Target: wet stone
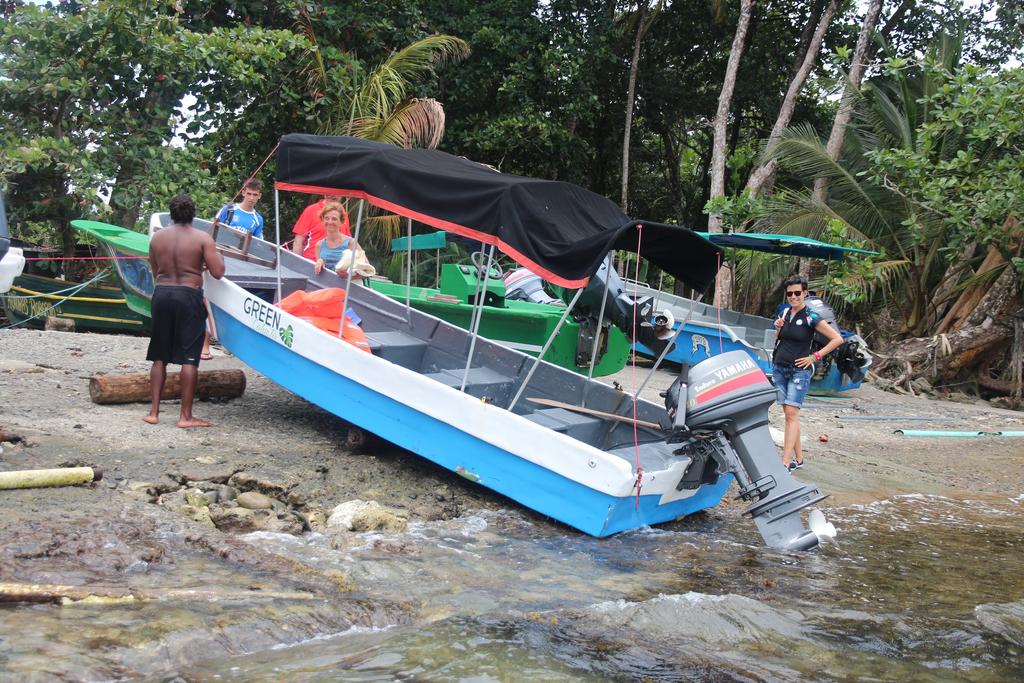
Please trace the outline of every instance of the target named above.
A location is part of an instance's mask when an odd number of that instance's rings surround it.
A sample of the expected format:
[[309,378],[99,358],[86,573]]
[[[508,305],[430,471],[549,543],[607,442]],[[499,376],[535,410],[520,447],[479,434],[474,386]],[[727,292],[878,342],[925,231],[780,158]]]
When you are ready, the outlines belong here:
[[217,489],[218,502],[223,503],[235,500],[237,497],[237,492],[233,487],[226,485],[220,485]]
[[384,507],[375,501],[351,500],[336,506],[327,521],[328,528],[335,530],[348,530],[357,532],[374,531],[404,531],[408,521],[408,513]]
[[210,516],[213,523],[219,530],[227,532],[246,533],[257,531],[265,531],[299,535],[303,530],[302,522],[289,513],[280,514],[268,509],[251,510],[239,507],[230,507],[212,506],[210,510]]
[[274,501],[267,496],[255,491],[248,491],[238,495],[236,502],[238,506],[244,508],[252,510],[269,509],[273,508]]
[[289,481],[288,477],[282,473],[249,472],[244,471],[235,473],[229,478],[228,483],[237,489],[257,491],[271,497],[283,497],[294,487],[296,482]]
[[227,482],[237,469],[226,464],[210,465],[205,466],[189,464],[186,468],[177,473],[168,473],[172,476],[182,482],[190,481],[195,482],[208,481],[217,484],[223,484]]

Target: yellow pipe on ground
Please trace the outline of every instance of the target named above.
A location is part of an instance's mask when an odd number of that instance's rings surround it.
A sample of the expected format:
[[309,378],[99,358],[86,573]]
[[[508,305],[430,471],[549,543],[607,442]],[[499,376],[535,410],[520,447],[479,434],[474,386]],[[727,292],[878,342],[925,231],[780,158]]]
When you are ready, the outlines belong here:
[[0,490],[73,485],[102,480],[102,469],[89,467],[71,467],[69,468],[62,468],[27,470],[0,472]]

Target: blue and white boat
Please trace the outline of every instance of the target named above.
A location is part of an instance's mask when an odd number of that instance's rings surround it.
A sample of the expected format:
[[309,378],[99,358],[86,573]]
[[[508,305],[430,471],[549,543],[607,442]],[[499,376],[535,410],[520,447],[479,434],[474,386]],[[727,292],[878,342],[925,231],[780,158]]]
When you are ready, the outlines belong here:
[[[624,288],[631,296],[653,298],[655,311],[667,311],[676,334],[675,347],[666,354],[665,360],[693,365],[712,356],[733,351],[743,351],[753,359],[765,373],[770,373],[776,336],[773,319],[726,309],[660,291],[642,284],[630,283]],[[872,362],[867,345],[858,334],[839,328],[833,310],[820,297],[808,297],[806,304],[842,334],[845,344],[816,365],[809,393],[815,395],[833,395],[859,388]],[[799,236],[765,233],[728,233],[720,234],[696,233],[720,247],[758,251],[827,260],[840,260],[851,254],[873,254],[877,252],[838,246]],[[640,341],[633,347],[643,355],[654,358],[660,354]],[[823,337],[816,341],[818,349],[827,342]]]
[[[807,530],[799,512],[825,497],[812,485],[799,484],[782,466],[763,419],[775,393],[762,371],[742,354],[725,355],[690,371],[691,384],[676,382],[667,406],[657,405],[454,326],[326,270],[314,276],[312,263],[268,242],[245,238],[242,245],[227,249],[229,271],[222,281],[206,276],[205,290],[218,340],[243,362],[288,390],[356,425],[530,508],[591,535],[602,536],[671,520],[717,505],[735,478],[766,543],[778,547],[807,549],[834,532],[816,510],[809,517],[813,530]],[[277,189],[360,198],[354,232],[358,242],[364,201],[431,226],[478,239],[493,252],[497,248],[549,280],[581,289],[611,248],[629,248],[641,228],[647,244],[678,243],[681,253],[650,256],[698,290],[710,284],[717,267],[719,249],[686,229],[632,220],[609,200],[572,185],[499,174],[488,167],[436,151],[403,150],[358,139],[286,135],[278,151]],[[314,292],[327,286],[346,290],[344,309],[358,314],[371,354],[272,304],[254,292],[271,287],[276,301],[297,291]],[[481,270],[484,291],[490,267]]]

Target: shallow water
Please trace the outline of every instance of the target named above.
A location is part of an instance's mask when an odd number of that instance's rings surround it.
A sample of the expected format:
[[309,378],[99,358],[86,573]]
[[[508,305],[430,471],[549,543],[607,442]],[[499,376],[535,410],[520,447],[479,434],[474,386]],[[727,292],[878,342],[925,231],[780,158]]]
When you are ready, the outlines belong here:
[[521,511],[479,513],[444,522],[416,523],[403,533],[341,536],[250,534],[246,542],[326,571],[341,570],[355,580],[360,592],[328,601],[274,597],[290,588],[278,579],[193,553],[171,533],[166,552],[126,565],[124,580],[154,594],[186,588],[216,594],[213,600],[161,600],[128,604],[5,607],[0,610],[0,680],[20,680],[30,673],[65,680],[140,678],[165,680],[178,673],[188,680],[494,681],[629,680],[1000,681],[1024,679],[1024,498],[971,501],[916,495],[828,511],[839,530],[839,543],[805,554],[764,549],[754,527],[733,505],[669,525],[602,539],[589,538]]
[[448,522],[417,524],[401,535],[360,535],[352,546],[333,549],[329,538],[253,534],[248,541],[320,566],[345,568],[369,595],[407,602],[416,615],[412,623],[376,629],[357,628],[274,649],[207,662],[180,671],[185,677],[226,680],[444,680],[477,681],[538,680],[809,680],[1000,681],[1024,678],[1024,500],[962,501],[932,496],[903,496],[879,503],[831,510],[829,517],[840,530],[840,542],[816,552],[798,554],[763,549],[750,522],[712,514],[662,528],[597,540],[528,519],[517,512],[476,515]]

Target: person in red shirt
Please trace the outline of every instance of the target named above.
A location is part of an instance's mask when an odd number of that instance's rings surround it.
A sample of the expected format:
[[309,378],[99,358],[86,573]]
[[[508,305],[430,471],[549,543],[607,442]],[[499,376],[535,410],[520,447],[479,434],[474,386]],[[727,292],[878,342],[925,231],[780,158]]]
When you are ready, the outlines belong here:
[[[326,231],[320,219],[320,215],[326,202],[333,199],[327,194],[321,200],[305,208],[291,231],[296,235],[292,247],[293,252],[311,260],[316,260],[317,256],[315,252],[316,246],[320,241],[326,237]],[[351,237],[349,217],[343,208],[341,214],[341,235]]]

